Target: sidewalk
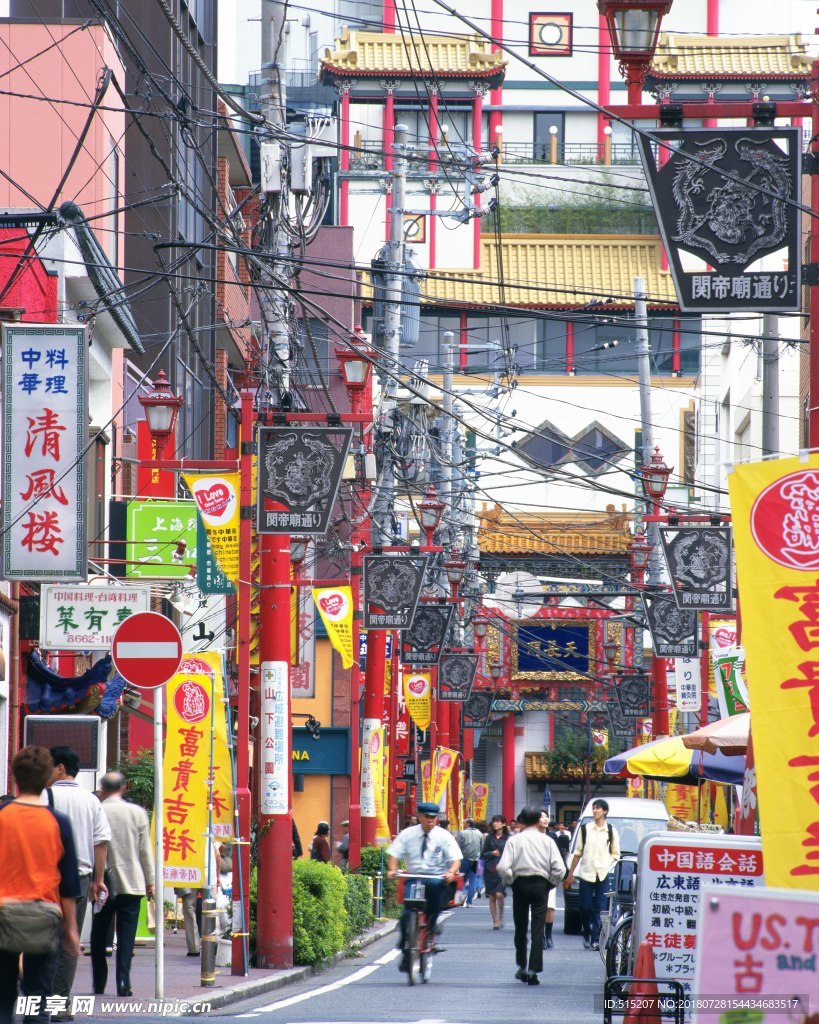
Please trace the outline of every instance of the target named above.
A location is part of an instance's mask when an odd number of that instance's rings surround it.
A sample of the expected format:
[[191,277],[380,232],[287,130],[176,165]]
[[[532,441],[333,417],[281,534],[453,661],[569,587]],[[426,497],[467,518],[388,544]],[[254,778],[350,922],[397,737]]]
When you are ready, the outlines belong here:
[[[247,976],[231,976],[230,967],[217,967],[215,985],[202,988],[200,981],[200,960],[187,956],[184,933],[181,929],[178,933],[166,930],[164,952],[164,1000],[168,1002],[209,1003],[211,1009],[223,1007],[281,987],[319,973],[322,969],[302,966],[289,969],[265,970],[251,968]],[[109,957],[109,975],[106,996],[97,996],[97,1009],[101,1000],[122,1003],[122,1013],[128,1012],[127,1004],[135,1004],[134,1010],[143,1009],[148,1002],[155,1001],[155,966],[154,945],[136,946],[131,971],[131,984],[134,995],[129,1001],[116,996],[114,957]],[[76,996],[91,993],[90,957],[81,955],[72,992]],[[395,930],[398,921],[389,920],[376,923],[355,942],[358,947],[367,946]]]

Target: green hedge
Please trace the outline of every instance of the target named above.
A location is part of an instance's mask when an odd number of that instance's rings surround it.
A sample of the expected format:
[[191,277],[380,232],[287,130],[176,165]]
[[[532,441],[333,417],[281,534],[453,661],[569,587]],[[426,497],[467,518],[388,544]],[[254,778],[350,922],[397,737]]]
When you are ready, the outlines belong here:
[[373,914],[372,897],[369,878],[356,874],[345,874],[344,879],[346,884],[345,905],[347,913],[347,930],[345,938],[348,943],[372,924],[373,920]]
[[294,915],[293,936],[295,964],[314,964],[328,959],[345,947],[348,928],[348,913],[344,902],[348,889],[343,873],[333,865],[311,860],[295,860],[293,864],[293,897]]
[[382,917],[395,917],[400,913],[401,907],[397,900],[397,882],[386,878],[387,862],[385,847],[381,846],[366,846],[361,849],[360,867],[355,870],[357,874],[373,877],[380,873],[384,876],[383,881],[383,902]]

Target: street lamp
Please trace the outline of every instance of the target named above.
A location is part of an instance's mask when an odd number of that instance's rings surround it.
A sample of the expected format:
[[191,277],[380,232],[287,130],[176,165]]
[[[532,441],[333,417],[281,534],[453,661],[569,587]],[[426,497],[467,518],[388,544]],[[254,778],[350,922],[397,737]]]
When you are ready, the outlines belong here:
[[294,569],[301,565],[305,558],[310,537],[306,536],[291,536],[290,541],[290,559]]
[[502,672],[502,667],[500,663],[496,662],[491,662],[489,669],[490,675],[493,681],[497,681],[500,677]]
[[444,510],[444,502],[437,495],[434,485],[430,482],[425,496],[419,504],[421,526],[426,536],[426,547],[430,549],[433,545],[434,534],[438,527]]
[[370,378],[372,370],[372,361],[371,348],[359,325],[355,326],[354,333],[350,336],[348,345],[335,347],[335,355],[340,365],[343,380],[349,396],[352,410],[357,413],[360,411],[360,403]]
[[148,394],[137,397],[144,410],[147,424],[156,448],[157,457],[161,457],[161,453],[174,433],[179,408],[184,404],[184,398],[176,394],[171,388],[164,371],[160,369]]
[[643,530],[638,530],[635,534],[629,546],[629,558],[631,567],[634,572],[640,574],[646,571],[648,564],[652,548],[651,544],[647,541]]
[[665,495],[670,475],[674,471],[666,465],[658,447],[654,451],[648,464],[641,466],[641,477],[646,496],[655,504],[661,503]]
[[604,656],[607,664],[610,671],[613,671],[617,654],[618,647],[617,642],[607,631],[603,646]]
[[466,561],[455,556],[454,558],[446,559],[443,564],[447,578],[451,586],[452,597],[457,599],[458,595],[458,589],[464,577],[466,570]]
[[628,104],[640,104],[642,85],[649,65],[654,55],[663,16],[670,10],[673,0],[598,0],[598,10],[606,19],[613,52],[628,85]]
[[472,625],[474,636],[479,639],[483,639],[486,637],[488,629],[488,620],[482,616],[478,616],[473,621]]

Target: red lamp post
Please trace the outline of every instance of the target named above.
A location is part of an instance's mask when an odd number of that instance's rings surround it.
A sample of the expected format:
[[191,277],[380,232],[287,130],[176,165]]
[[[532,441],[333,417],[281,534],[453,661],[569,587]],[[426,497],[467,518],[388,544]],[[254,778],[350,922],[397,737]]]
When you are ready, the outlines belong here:
[[335,354],[340,366],[343,380],[348,393],[352,412],[358,414],[361,410],[360,406],[371,379],[373,357],[371,347],[360,326],[356,325],[354,332],[350,337],[348,346],[335,347]]
[[434,541],[434,535],[440,523],[444,508],[444,503],[438,496],[434,485],[430,482],[425,496],[419,504],[421,527],[425,535],[425,548],[432,548]]
[[667,489],[669,478],[674,470],[666,465],[658,447],[656,446],[648,464],[641,467],[641,480],[646,495],[653,504],[661,504]]
[[138,396],[138,401],[143,408],[154,445],[156,459],[162,458],[167,447],[174,435],[179,408],[184,404],[184,398],[173,391],[163,370],[159,369],[149,394]]
[[628,104],[640,104],[642,87],[648,67],[654,55],[663,16],[670,10],[673,0],[598,0],[598,10],[606,18],[614,56],[618,60],[621,72],[628,85]]

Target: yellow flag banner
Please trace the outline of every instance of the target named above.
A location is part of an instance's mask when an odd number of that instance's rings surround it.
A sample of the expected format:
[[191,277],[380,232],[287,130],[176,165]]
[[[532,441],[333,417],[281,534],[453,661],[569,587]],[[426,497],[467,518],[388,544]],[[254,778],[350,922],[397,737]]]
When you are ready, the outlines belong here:
[[232,838],[234,829],[234,786],[228,738],[225,690],[224,658],[221,651],[206,651],[184,655],[180,670],[195,675],[213,675],[213,766],[214,770],[212,833],[217,840]]
[[448,781],[456,764],[457,756],[457,751],[447,748],[437,747],[435,752],[429,800],[439,805],[446,794]]
[[472,786],[469,802],[469,816],[478,821],[486,819],[489,792],[489,788],[488,784],[481,782],[475,782]]
[[162,819],[164,860],[163,877],[167,883],[195,888],[203,886],[206,882],[208,813],[207,789],[205,784],[210,775],[211,736],[213,731],[213,694],[210,676],[201,672],[201,666],[194,666],[198,671],[186,670],[184,666],[167,685],[166,739],[163,760],[163,796]]
[[[676,783],[669,783],[666,789],[665,804],[670,814],[683,821],[697,821],[698,807],[698,787],[694,785],[688,785]],[[704,797],[700,810],[701,818],[706,809]]]
[[385,784],[384,764],[385,760],[385,730],[379,725],[373,730],[371,735],[373,739],[369,747],[370,755],[370,770],[375,800],[376,834],[376,844],[381,845],[390,841],[389,829],[386,817],[384,796]]
[[460,819],[454,798],[453,787],[454,789],[454,772],[449,778],[446,791],[446,816],[449,821],[449,828],[451,832],[461,831],[461,824]]
[[819,833],[816,784],[819,759],[819,584],[819,458],[815,454],[806,460],[792,458],[737,466],[729,477],[740,602],[742,610],[742,642],[745,652],[766,882],[768,886],[819,890]]
[[403,691],[408,711],[413,721],[419,729],[425,730],[430,726],[431,710],[431,674],[428,670],[403,673]]
[[332,646],[340,654],[344,668],[350,668],[353,664],[353,612],[352,589],[348,586],[328,588],[313,588],[313,597]]
[[216,475],[201,473],[183,473],[183,479],[193,496],[207,534],[213,554],[221,570],[228,579],[236,585],[239,579],[239,571],[240,473],[234,472]]
[[422,760],[420,763],[421,777],[421,786],[422,800],[426,802],[430,801],[430,789],[432,773],[432,765],[430,760]]

